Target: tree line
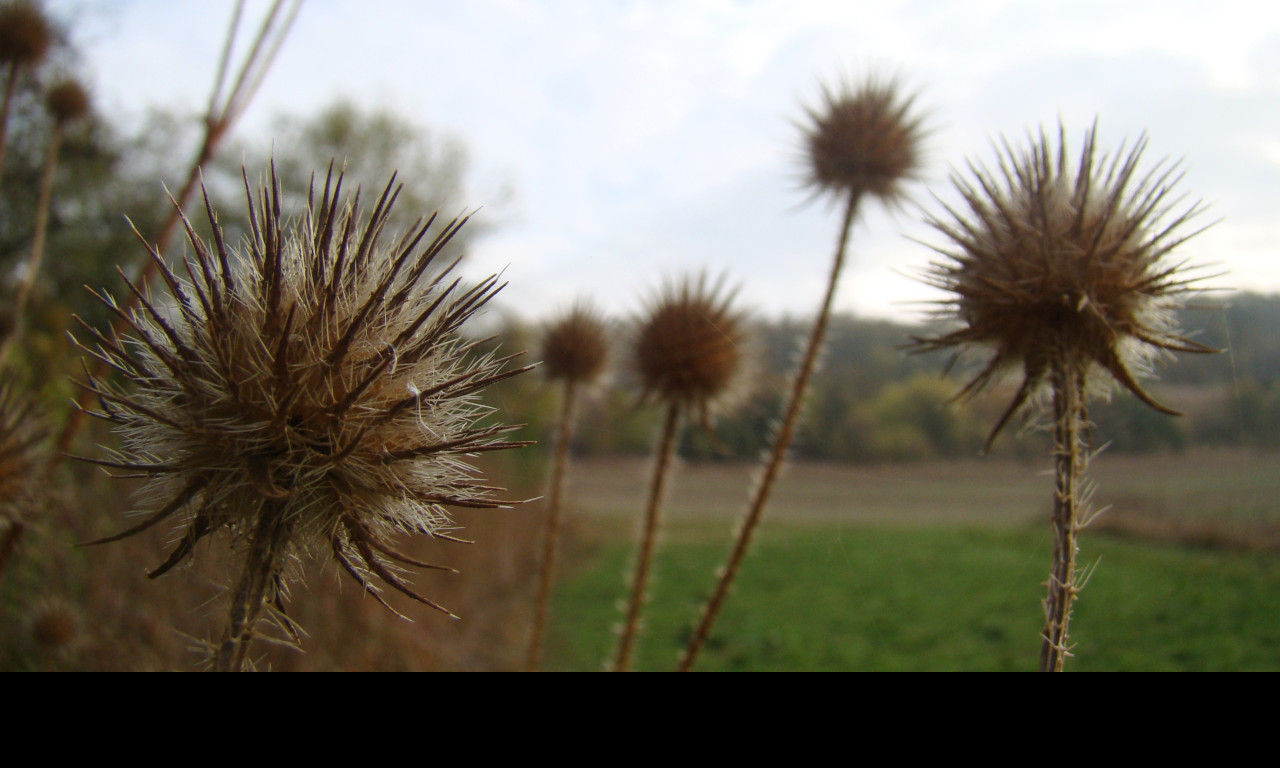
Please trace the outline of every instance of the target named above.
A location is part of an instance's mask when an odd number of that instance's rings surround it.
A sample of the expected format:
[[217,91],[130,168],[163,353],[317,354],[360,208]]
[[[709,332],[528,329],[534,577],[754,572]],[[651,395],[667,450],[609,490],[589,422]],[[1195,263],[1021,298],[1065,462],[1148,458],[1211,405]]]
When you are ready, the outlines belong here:
[[[793,456],[805,460],[847,462],[903,461],[975,457],[981,453],[990,426],[1008,401],[1016,381],[970,400],[954,400],[968,370],[982,360],[952,361],[944,354],[913,354],[906,349],[913,337],[927,335],[931,327],[846,316],[833,317],[822,367],[816,376]],[[1091,412],[1093,443],[1111,452],[1134,453],[1183,450],[1195,445],[1280,448],[1280,345],[1271,329],[1280,327],[1280,296],[1243,292],[1177,311],[1175,321],[1198,341],[1223,351],[1218,355],[1183,356],[1174,364],[1154,370],[1148,389],[1185,415],[1176,418],[1156,413],[1124,391],[1114,392],[1109,402],[1097,402]],[[720,417],[708,430],[689,430],[681,455],[699,459],[755,459],[768,443],[805,325],[803,319],[758,320],[754,336],[759,367],[754,389],[737,409]],[[583,407],[573,449],[582,454],[647,454],[659,416],[638,404],[626,359],[628,330],[620,326],[615,333],[614,375],[608,384],[598,388]],[[534,377],[520,383],[521,392],[501,395],[503,408],[522,408],[520,417],[535,435],[549,424],[555,405]],[[1042,456],[1044,435],[1035,424],[1023,424],[1024,439],[997,442],[991,451],[1001,456]],[[537,328],[511,321],[504,346],[537,349]]]

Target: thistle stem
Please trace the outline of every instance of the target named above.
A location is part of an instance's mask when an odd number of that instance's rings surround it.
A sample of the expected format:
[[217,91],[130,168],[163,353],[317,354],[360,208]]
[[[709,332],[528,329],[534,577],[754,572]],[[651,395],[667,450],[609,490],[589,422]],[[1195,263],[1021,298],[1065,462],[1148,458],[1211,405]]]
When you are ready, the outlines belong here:
[[533,672],[537,671],[541,661],[543,640],[550,610],[550,600],[557,558],[564,490],[564,483],[572,435],[573,415],[578,385],[571,379],[567,379],[565,383],[557,433],[557,440],[548,499],[548,515],[543,545],[543,554],[540,580],[531,639],[526,662],[526,671]]
[[[243,2],[236,5],[204,121],[205,130],[201,145],[189,169],[188,176],[175,200],[175,205],[153,241],[156,252],[163,254],[177,229],[182,212],[200,179],[203,167],[214,157],[220,144],[243,112],[267,73],[301,6],[301,0],[295,0],[283,22],[270,34],[286,0],[275,0],[267,13],[245,58],[239,75],[229,94],[220,102],[228,70],[228,58],[237,34]],[[84,423],[85,409],[71,408],[58,436],[45,473],[51,478]],[[155,262],[149,259],[143,264],[134,282],[145,290],[157,268]],[[100,379],[107,373],[107,365],[99,360],[94,365],[91,378]],[[137,307],[138,296],[129,294],[125,308],[127,314]],[[117,319],[112,332],[118,335],[124,330],[125,322]]]
[[290,525],[283,517],[283,504],[265,501],[257,521],[243,571],[233,596],[228,616],[228,623],[214,658],[214,670],[220,672],[241,672],[263,606],[274,592],[282,564],[283,545],[288,540]]
[[1055,487],[1053,512],[1054,544],[1053,562],[1045,605],[1046,623],[1043,631],[1039,670],[1043,672],[1061,672],[1070,653],[1068,629],[1073,602],[1081,589],[1076,580],[1077,537],[1080,527],[1080,487],[1087,463],[1087,454],[1082,443],[1087,415],[1084,395],[1085,377],[1084,366],[1060,352],[1055,356],[1051,371],[1053,394]]
[[12,108],[20,68],[18,62],[14,62],[9,65],[5,86],[2,105],[0,109],[0,169],[3,168],[4,159],[7,153],[8,126]]
[[680,660],[678,670],[683,672],[691,670],[722,609],[758,527],[794,437],[805,397],[823,345],[853,222],[856,216],[860,194],[854,190],[849,196],[824,300],[811,331],[803,357],[794,379],[781,424],[775,436],[773,446],[742,523],[728,563],[721,572],[714,593],[705,605],[699,624]]
[[675,453],[681,409],[677,402],[672,402],[669,406],[660,437],[656,463],[646,510],[640,551],[638,555],[630,602],[614,668],[614,672],[625,672],[629,669],[640,622],[640,615],[645,601],[659,524],[660,508],[671,463]]
[[24,315],[44,258],[49,216],[52,199],[53,187],[60,149],[65,133],[65,125],[59,121],[54,127],[47,151],[46,160],[40,183],[32,246],[28,257],[26,269],[16,294],[13,305],[13,322],[8,334],[0,342],[0,366],[2,366],[9,352],[20,340],[26,325]]

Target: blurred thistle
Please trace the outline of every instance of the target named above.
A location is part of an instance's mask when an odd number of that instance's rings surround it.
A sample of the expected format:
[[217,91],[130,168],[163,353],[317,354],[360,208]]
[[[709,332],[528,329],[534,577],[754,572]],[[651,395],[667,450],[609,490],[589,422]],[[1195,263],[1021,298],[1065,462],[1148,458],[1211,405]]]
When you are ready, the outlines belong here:
[[526,671],[537,671],[541,659],[543,639],[549,615],[563,505],[565,478],[567,472],[577,398],[583,388],[589,386],[603,375],[608,359],[609,328],[594,308],[580,303],[569,313],[550,325],[543,334],[542,369],[548,379],[563,384],[561,407],[556,433],[552,473],[547,500],[547,517],[542,557],[542,564],[531,639],[526,659]]
[[90,113],[91,101],[89,93],[77,80],[68,79],[60,82],[51,87],[46,96],[46,108],[53,118],[56,125],[64,126],[84,118]]
[[667,408],[656,451],[656,461],[645,514],[641,545],[632,584],[632,592],[613,671],[628,671],[645,601],[658,531],[661,505],[682,419],[695,412],[709,429],[711,416],[735,402],[736,396],[746,394],[746,373],[748,358],[745,348],[747,333],[745,317],[731,306],[732,294],[723,291],[723,282],[708,286],[705,274],[697,279],[669,284],[650,305],[648,315],[637,331],[634,350],[634,363],[644,398],[663,402]]
[[668,285],[650,306],[648,317],[641,325],[635,339],[634,363],[644,398],[675,406],[685,413],[695,412],[706,424],[715,412],[732,405],[743,392],[746,330],[744,316],[731,307],[733,295],[724,291],[723,280],[711,286],[703,275],[698,278]]
[[542,371],[549,380],[582,385],[590,384],[603,373],[608,357],[608,328],[604,321],[594,309],[587,305],[579,304],[566,315],[548,327],[543,336],[542,359]]
[[0,367],[4,363],[10,350],[21,339],[25,326],[25,312],[43,263],[55,178],[62,144],[68,127],[73,123],[83,119],[89,114],[91,106],[89,94],[79,82],[68,78],[56,84],[46,93],[46,107],[54,121],[46,153],[46,158],[39,189],[31,249],[11,310],[11,319],[0,335]]
[[39,476],[38,469],[42,464],[41,445],[46,435],[35,402],[19,394],[10,384],[0,384],[0,526],[0,576],[3,572],[25,529],[27,514],[35,500]]
[[461,325],[502,288],[493,276],[468,289],[436,258],[466,220],[436,226],[434,216],[386,245],[382,233],[399,190],[391,180],[366,219],[359,208],[359,192],[343,203],[342,178],[330,169],[318,201],[313,186],[302,222],[284,221],[278,177],[255,196],[246,176],[250,235],[239,248],[229,246],[206,195],[205,205],[213,233],[209,244],[182,218],[195,257],[184,257],[185,279],[175,274],[151,245],[147,247],[166,288],[162,297],[128,283],[139,308],[127,313],[110,295],[98,296],[131,329],[128,337],[107,337],[86,326],[97,345],[83,348],[125,378],[128,388],[93,375],[80,384],[99,399],[103,411],[90,414],[114,424],[124,440],[123,452],[88,461],[147,479],[138,496],[141,522],[96,544],[123,539],[182,513],[182,538],[150,577],[157,577],[191,557],[199,540],[225,529],[238,545],[242,572],[232,593],[228,624],[213,658],[216,670],[240,670],[258,618],[265,610],[295,643],[299,634],[284,614],[288,561],[323,548],[343,570],[385,606],[375,579],[423,604],[447,612],[409,586],[400,567],[438,568],[397,551],[391,539],[412,532],[451,540],[448,506],[485,509],[503,506],[461,456],[524,445],[501,439],[513,426],[477,424],[493,411],[476,400],[486,386],[529,369],[503,370],[514,356],[498,358],[460,335]]
[[801,127],[804,133],[808,166],[805,182],[815,195],[827,194],[836,197],[871,195],[887,205],[899,204],[904,196],[903,183],[916,177],[922,164],[921,145],[923,132],[920,118],[912,114],[913,98],[900,95],[897,82],[870,76],[859,87],[843,81],[838,88],[824,87],[822,107],[806,109],[810,123]]
[[736,542],[680,662],[679,671],[690,671],[713,627],[748,550],[794,437],[808,388],[819,359],[846,254],[849,236],[863,198],[869,196],[892,208],[904,199],[904,184],[917,177],[922,163],[923,130],[920,117],[913,112],[913,97],[902,96],[898,82],[870,76],[857,86],[844,79],[837,87],[824,86],[822,106],[806,108],[809,123],[801,125],[806,153],[805,183],[814,197],[827,196],[844,204],[844,213],[826,290],[789,393],[773,445],[740,526]]
[[15,0],[0,5],[0,61],[7,69],[2,105],[0,109],[0,168],[2,168],[7,144],[7,129],[13,101],[16,94],[18,79],[24,70],[33,68],[43,61],[54,41],[54,31],[40,5],[26,0]]
[[16,0],[0,5],[0,63],[27,66],[41,62],[46,56],[53,42],[53,29],[39,4],[25,0]]
[[1186,205],[1174,189],[1182,175],[1178,164],[1161,161],[1144,174],[1137,170],[1147,143],[1145,136],[1110,157],[1096,150],[1096,125],[1086,132],[1079,160],[1068,155],[1065,128],[1060,126],[1056,149],[1043,131],[1021,152],[1001,140],[997,172],[970,162],[971,180],[954,174],[952,179],[965,204],[961,211],[944,205],[948,217],[927,219],[950,243],[931,247],[943,257],[926,271],[924,281],[951,294],[938,313],[959,321],[959,328],[936,337],[915,339],[916,350],[990,348],[990,361],[956,396],[963,399],[982,390],[1010,368],[1021,368],[1023,382],[988,437],[988,448],[1010,418],[1047,383],[1051,393],[1056,484],[1054,506],[1055,556],[1049,584],[1041,659],[1042,671],[1060,671],[1069,652],[1067,632],[1072,603],[1080,587],[1075,565],[1077,532],[1087,521],[1082,480],[1087,464],[1088,395],[1099,368],[1153,409],[1174,415],[1136,382],[1155,359],[1173,352],[1206,353],[1216,351],[1183,336],[1174,324],[1173,310],[1203,277],[1189,275],[1184,263],[1168,261],[1168,253],[1201,230],[1188,230],[1187,223],[1204,211],[1200,202]]

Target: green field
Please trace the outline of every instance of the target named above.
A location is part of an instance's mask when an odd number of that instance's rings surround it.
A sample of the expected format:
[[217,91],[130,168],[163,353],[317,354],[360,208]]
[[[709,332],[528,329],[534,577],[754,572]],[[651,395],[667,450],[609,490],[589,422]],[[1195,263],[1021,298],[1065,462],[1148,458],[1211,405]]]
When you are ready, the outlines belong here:
[[[872,468],[796,467],[789,476],[698,668],[704,670],[1033,670],[1037,663],[1042,587],[1049,563],[1048,481],[1035,466],[973,463]],[[1071,670],[1280,670],[1280,556],[1272,544],[1280,510],[1275,505],[1274,456],[1211,452],[1179,457],[1097,459],[1098,505],[1115,504],[1083,538],[1081,564],[1095,570],[1077,606],[1072,631],[1077,656],[1068,663]],[[612,654],[632,548],[631,514],[644,483],[644,464],[598,463],[580,467],[576,476],[576,553],[557,593],[547,669],[596,670]],[[662,549],[637,666],[644,670],[671,669],[728,547],[727,530],[750,478],[750,467],[714,465],[683,468],[670,499],[669,531]]]

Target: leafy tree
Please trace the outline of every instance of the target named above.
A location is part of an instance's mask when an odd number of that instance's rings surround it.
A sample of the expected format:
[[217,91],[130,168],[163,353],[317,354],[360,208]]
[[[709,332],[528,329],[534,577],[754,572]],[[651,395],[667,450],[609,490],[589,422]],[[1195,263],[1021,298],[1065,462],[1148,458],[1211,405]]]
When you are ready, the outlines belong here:
[[[394,172],[397,183],[403,185],[388,226],[388,234],[406,231],[421,217],[437,211],[443,222],[475,211],[464,184],[469,160],[461,142],[416,124],[403,115],[386,108],[367,109],[345,99],[338,99],[310,117],[283,115],[276,117],[269,142],[255,141],[223,156],[217,167],[217,195],[232,211],[244,208],[240,158],[245,157],[249,179],[274,162],[289,206],[301,212],[314,175],[317,196],[323,187],[325,175],[332,162],[335,174],[344,172],[344,189],[362,188],[361,204],[372,208]],[[473,240],[492,226],[487,214],[474,216],[455,238],[447,254],[455,257],[464,253]],[[490,211],[499,201],[486,201],[485,212]]]

